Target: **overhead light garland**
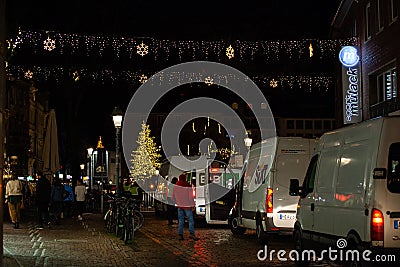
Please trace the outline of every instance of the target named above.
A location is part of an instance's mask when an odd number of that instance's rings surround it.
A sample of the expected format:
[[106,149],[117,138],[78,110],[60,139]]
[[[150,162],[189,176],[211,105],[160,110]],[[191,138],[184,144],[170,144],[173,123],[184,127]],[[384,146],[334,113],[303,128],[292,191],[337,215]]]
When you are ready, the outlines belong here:
[[[61,82],[71,77],[71,72],[74,80],[77,79],[80,81],[88,81],[92,83],[107,84],[114,84],[121,81],[133,83],[133,86],[137,86],[137,83],[148,82],[148,75],[143,74],[140,70],[136,71],[127,70],[123,71],[119,70],[117,71],[109,69],[95,70],[91,70],[87,68],[72,68],[60,67],[24,66],[8,65],[6,71],[9,80],[16,79],[22,80],[25,79],[29,80],[34,78],[35,82],[43,82],[50,81]],[[275,84],[283,88],[288,88],[292,89],[296,87],[309,90],[328,91],[333,84],[333,80],[332,76],[322,74],[320,75],[276,75],[272,77],[270,75],[256,76],[249,77],[249,79],[243,81],[243,86],[252,79],[260,88],[266,88]],[[239,78],[232,74],[220,75],[212,75],[204,73],[178,72],[169,73],[159,72],[158,75],[153,76],[151,80],[151,84],[166,84],[170,85],[175,84],[183,84],[189,81],[204,81],[208,78],[212,80],[214,84],[226,86],[233,80],[237,81]]]
[[[307,49],[311,53],[311,45],[314,56],[317,50],[320,58],[331,57],[335,57],[342,46],[347,45],[353,45],[357,44],[357,37],[342,39],[325,40],[311,39],[286,41],[249,41],[237,40],[227,46],[226,41],[203,41],[181,40],[160,40],[149,37],[126,37],[104,36],[87,35],[81,34],[52,33],[52,39],[49,38],[46,32],[28,31],[22,31],[20,30],[15,38],[8,40],[8,48],[12,52],[17,49],[31,48],[34,53],[38,54],[43,53],[43,45],[46,40],[47,47],[46,51],[50,49],[62,55],[68,55],[83,54],[90,57],[97,56],[102,57],[106,49],[118,58],[122,56],[131,58],[136,54],[142,57],[146,55],[150,52],[150,47],[155,60],[162,58],[165,60],[171,59],[170,54],[178,55],[179,60],[207,60],[211,58],[219,60],[223,60],[222,54],[226,56],[230,59],[234,57],[241,61],[247,61],[255,59],[257,57],[263,57],[267,60],[279,60],[283,55],[291,59],[295,57],[305,59],[310,58],[310,53],[306,53]],[[136,53],[132,53],[132,47],[136,48]],[[54,49],[56,43],[58,49]]]

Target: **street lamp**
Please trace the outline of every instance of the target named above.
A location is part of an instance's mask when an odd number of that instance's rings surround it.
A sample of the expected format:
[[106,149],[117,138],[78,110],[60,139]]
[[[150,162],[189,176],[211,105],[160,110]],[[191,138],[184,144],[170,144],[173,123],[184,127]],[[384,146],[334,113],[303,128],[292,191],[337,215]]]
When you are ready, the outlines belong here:
[[81,174],[82,180],[84,175],[85,164],[80,164]]
[[91,147],[89,148],[87,148],[88,157],[89,159],[88,170],[88,174],[90,181],[90,188],[92,191],[93,187],[93,183],[92,170],[91,171],[92,165],[92,161],[91,163],[92,158],[92,154],[94,149]]
[[120,147],[119,143],[121,126],[122,126],[123,112],[117,107],[115,107],[112,115],[115,128],[116,128],[116,154],[115,158],[116,164],[116,180],[117,178],[116,185],[116,193],[120,193],[121,191],[121,186],[120,167],[120,158],[119,153]]
[[252,138],[248,137],[247,133],[246,132],[246,137],[244,138],[244,142],[247,149],[248,150],[250,150],[250,148],[252,144]]

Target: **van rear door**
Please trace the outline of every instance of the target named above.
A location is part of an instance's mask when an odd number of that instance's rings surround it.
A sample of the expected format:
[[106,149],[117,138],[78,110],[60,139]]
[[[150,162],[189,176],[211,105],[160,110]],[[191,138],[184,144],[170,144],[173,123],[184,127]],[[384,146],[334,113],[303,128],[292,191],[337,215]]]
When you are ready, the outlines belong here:
[[227,221],[230,212],[235,202],[235,185],[240,174],[236,174],[228,167],[224,168],[220,168],[219,167],[217,171],[216,168],[210,168],[207,176],[209,182],[204,188],[205,199],[206,207],[206,219],[207,223],[221,223]]
[[400,248],[400,142],[392,143],[389,147],[388,167],[387,176],[386,186],[388,191],[386,195],[385,206],[385,210],[382,211],[385,218],[384,225],[384,246],[389,247]]

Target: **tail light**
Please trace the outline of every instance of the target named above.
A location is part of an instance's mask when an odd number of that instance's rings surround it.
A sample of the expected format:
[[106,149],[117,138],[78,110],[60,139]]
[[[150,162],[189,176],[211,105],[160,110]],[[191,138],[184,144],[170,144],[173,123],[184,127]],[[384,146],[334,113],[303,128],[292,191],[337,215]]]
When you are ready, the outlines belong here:
[[196,189],[192,189],[192,193],[193,197],[196,197]]
[[371,241],[383,241],[384,239],[384,219],[383,215],[381,211],[377,209],[372,209],[371,220]]
[[273,189],[271,188],[267,188],[266,193],[266,199],[265,203],[266,207],[266,212],[268,213],[272,213],[273,211]]

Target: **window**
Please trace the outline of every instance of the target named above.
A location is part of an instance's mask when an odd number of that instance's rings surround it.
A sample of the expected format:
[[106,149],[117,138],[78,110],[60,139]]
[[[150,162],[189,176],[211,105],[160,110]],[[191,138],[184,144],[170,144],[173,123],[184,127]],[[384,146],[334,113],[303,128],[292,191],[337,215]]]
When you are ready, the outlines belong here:
[[317,129],[322,129],[322,121],[320,120],[315,120],[314,123],[314,128]]
[[286,121],[287,127],[287,129],[294,129],[294,121],[292,120],[288,120]]
[[358,20],[354,19],[353,27],[352,31],[353,35],[351,36],[357,36],[357,21]]
[[326,130],[330,130],[332,128],[331,123],[331,121],[329,120],[324,120],[323,124],[324,122],[324,129]]
[[374,104],[386,101],[397,97],[397,73],[396,68],[392,68],[390,69],[382,72],[377,75],[376,76],[376,92],[371,94],[371,99],[370,104]]
[[365,10],[365,41],[368,41],[371,37],[371,18],[370,7],[370,3],[367,3]]
[[394,143],[390,146],[389,151],[388,167],[387,184],[388,190],[393,193],[400,193],[400,143]]
[[311,120],[305,120],[305,129],[312,129],[313,127],[313,121]]
[[317,166],[318,160],[318,154],[311,159],[311,160],[308,167],[305,178],[303,182],[302,189],[302,194],[301,192],[302,197],[304,197],[309,193],[313,192],[314,188],[314,184]]
[[382,4],[383,0],[377,0],[376,7],[376,18],[377,32],[379,32],[383,29],[384,25],[384,16],[382,10],[383,12]]
[[396,19],[397,21],[398,13],[398,0],[390,0],[389,6],[391,22],[395,21]]
[[303,129],[304,128],[304,124],[302,123],[305,121],[301,120],[296,120],[296,129]]

